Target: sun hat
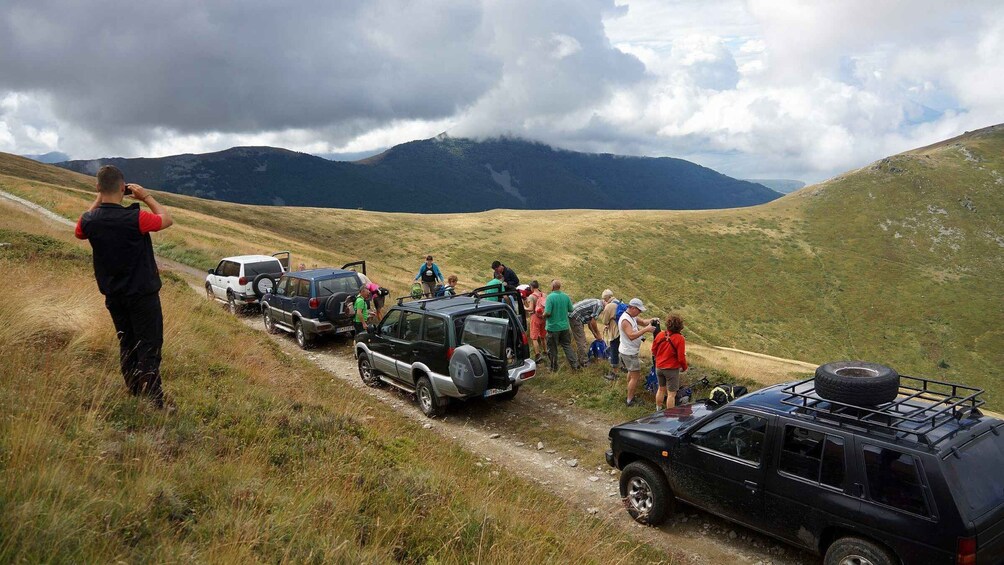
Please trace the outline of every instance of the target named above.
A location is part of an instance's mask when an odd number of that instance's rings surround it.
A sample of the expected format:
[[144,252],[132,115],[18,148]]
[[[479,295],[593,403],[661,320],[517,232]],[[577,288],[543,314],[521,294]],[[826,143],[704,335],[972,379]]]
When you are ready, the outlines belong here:
[[629,306],[636,307],[639,311],[644,312],[646,309],[641,299],[637,298],[632,298],[629,302]]

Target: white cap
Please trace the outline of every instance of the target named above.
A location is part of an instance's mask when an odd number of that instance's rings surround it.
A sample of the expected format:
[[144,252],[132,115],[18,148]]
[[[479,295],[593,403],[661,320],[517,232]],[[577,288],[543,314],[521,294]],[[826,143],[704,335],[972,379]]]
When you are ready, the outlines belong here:
[[638,308],[639,311],[644,312],[646,309],[641,299],[637,298],[632,298],[629,302],[629,306]]

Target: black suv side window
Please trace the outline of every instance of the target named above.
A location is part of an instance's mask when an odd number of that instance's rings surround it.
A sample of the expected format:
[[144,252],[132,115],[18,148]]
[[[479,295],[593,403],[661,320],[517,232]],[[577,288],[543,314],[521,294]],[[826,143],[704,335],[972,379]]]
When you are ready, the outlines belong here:
[[787,425],[785,429],[779,464],[779,471],[818,483],[842,489],[845,474],[844,443],[842,438],[795,426]]
[[384,318],[380,326],[380,335],[395,338],[397,337],[401,318],[401,310],[391,310]]
[[445,345],[446,341],[446,328],[444,319],[434,316],[425,316],[425,322],[423,340],[440,345]]
[[919,515],[929,516],[930,512],[927,505],[917,463],[913,456],[893,449],[865,445],[863,451],[870,500]]
[[418,341],[420,337],[422,314],[415,312],[410,312],[406,311],[403,316],[402,323],[402,328],[401,339],[408,342]]
[[693,444],[754,463],[760,463],[767,424],[766,419],[756,416],[734,412],[728,412],[701,426],[692,436]]

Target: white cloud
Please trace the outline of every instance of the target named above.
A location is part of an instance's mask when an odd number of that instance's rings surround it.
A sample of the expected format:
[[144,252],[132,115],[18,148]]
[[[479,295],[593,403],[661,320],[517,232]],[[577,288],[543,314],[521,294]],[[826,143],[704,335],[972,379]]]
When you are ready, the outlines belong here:
[[[685,157],[736,176],[782,176],[818,180],[890,154],[1001,121],[1000,96],[1004,86],[1004,4],[990,0],[969,2],[844,0],[840,2],[745,0],[574,0],[487,0],[459,4],[445,0],[376,0],[364,4],[313,2],[279,5],[267,0],[250,0],[240,6],[192,0],[142,7],[120,0],[104,0],[86,6],[64,0],[10,0],[0,14],[0,150],[34,153],[58,149],[77,157],[156,155],[217,150],[234,145],[276,145],[314,153],[363,153],[448,130],[451,135],[523,135],[573,149]],[[105,32],[108,14],[115,14],[115,33]]]

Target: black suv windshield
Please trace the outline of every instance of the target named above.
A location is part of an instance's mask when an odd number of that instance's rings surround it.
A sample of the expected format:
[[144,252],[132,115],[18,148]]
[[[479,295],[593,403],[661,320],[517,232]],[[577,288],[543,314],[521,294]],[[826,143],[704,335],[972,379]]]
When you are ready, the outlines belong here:
[[[1004,466],[1004,435],[997,435],[989,431],[955,450],[944,459],[946,477],[959,498],[960,508],[970,519],[975,519],[990,510],[1004,503],[1004,491],[1002,487],[999,473]],[[1004,426],[998,424],[998,431],[1004,431]]]
[[248,278],[253,278],[260,274],[276,274],[282,272],[282,268],[278,260],[273,260],[271,261],[267,261],[245,264],[245,276]]
[[317,298],[323,298],[333,294],[345,292],[351,294],[358,292],[361,285],[355,273],[351,273],[340,277],[321,280],[317,280]]

